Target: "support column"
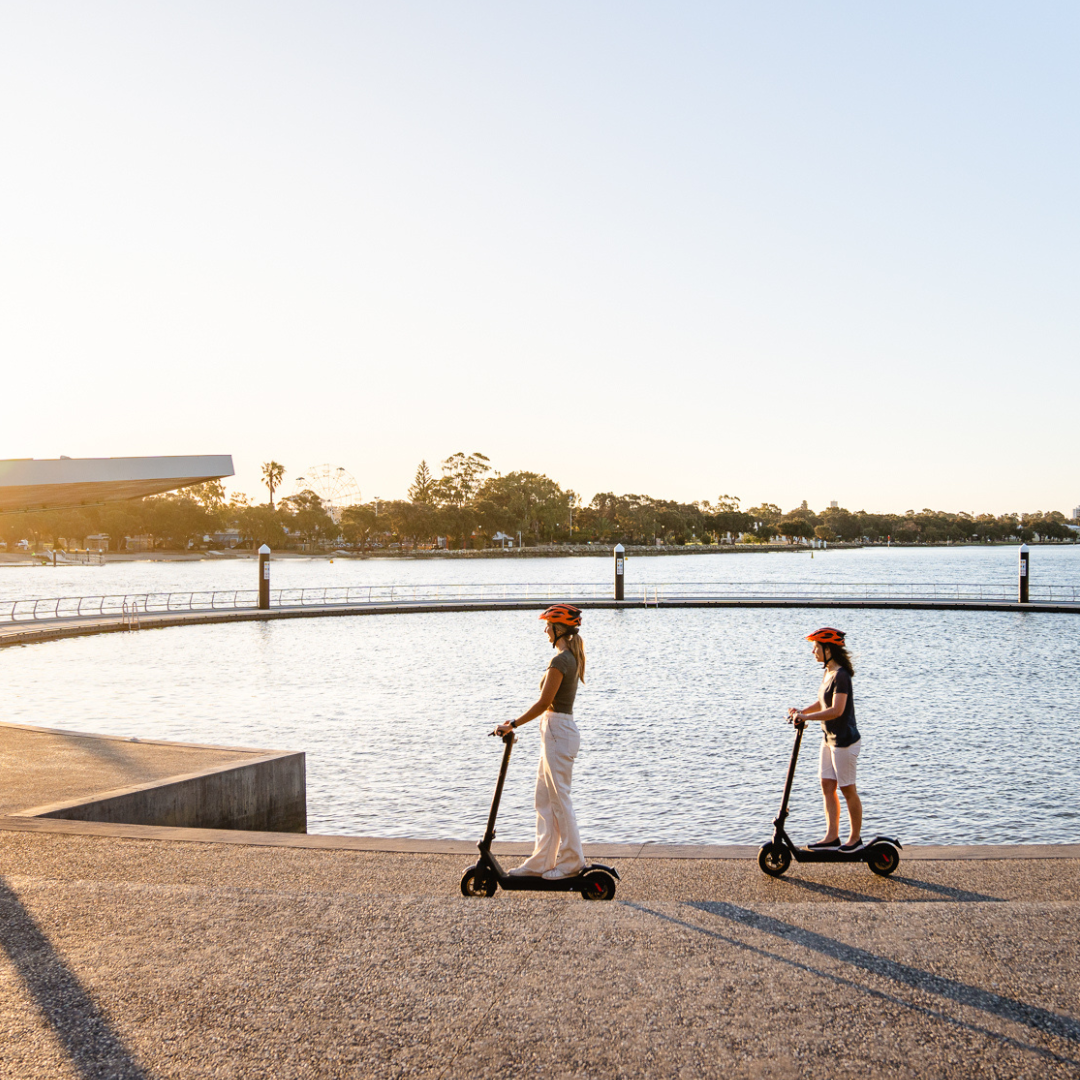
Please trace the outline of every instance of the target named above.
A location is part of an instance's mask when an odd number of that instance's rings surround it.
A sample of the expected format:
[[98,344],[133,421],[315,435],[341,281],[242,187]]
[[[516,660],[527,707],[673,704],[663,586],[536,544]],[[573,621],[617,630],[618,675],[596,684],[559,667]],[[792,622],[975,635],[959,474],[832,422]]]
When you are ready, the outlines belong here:
[[624,589],[625,553],[624,546],[620,543],[615,546],[613,550],[614,556],[614,599],[617,601],[624,601]]
[[1019,602],[1025,604],[1029,602],[1029,550],[1027,544],[1022,544],[1019,550]]

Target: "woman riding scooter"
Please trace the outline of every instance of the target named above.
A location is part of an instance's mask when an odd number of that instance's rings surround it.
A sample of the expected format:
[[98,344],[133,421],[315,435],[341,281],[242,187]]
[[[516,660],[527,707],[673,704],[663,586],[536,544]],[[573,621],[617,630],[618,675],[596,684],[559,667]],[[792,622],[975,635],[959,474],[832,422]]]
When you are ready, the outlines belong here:
[[[861,738],[856,724],[851,681],[854,669],[845,647],[845,633],[825,626],[806,637],[814,644],[814,656],[825,668],[816,703],[801,710],[795,708],[789,709],[788,720],[816,720],[821,722],[823,738],[820,760],[820,776],[826,819],[826,835],[819,841],[808,845],[809,849],[854,852],[861,848],[862,803],[856,788],[856,762],[861,746]],[[840,810],[837,788],[843,795],[847,806],[850,828],[848,840],[842,845],[839,838]]]
[[573,763],[580,745],[580,736],[573,717],[573,706],[578,684],[584,682],[585,650],[579,634],[582,618],[580,609],[568,604],[555,604],[540,616],[555,653],[542,679],[540,696],[532,706],[516,719],[499,725],[495,734],[503,735],[540,716],[541,750],[535,793],[536,836],[533,854],[522,864],[508,872],[514,876],[541,875],[548,880],[575,877],[586,864],[570,795]]

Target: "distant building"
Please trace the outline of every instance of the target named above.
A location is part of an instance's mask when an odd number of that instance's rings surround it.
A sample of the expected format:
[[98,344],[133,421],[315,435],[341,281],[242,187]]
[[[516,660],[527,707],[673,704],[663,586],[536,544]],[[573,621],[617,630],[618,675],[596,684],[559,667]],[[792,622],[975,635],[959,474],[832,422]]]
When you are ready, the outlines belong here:
[[1072,516],[1074,520],[1080,520],[1080,506],[1074,508],[1072,512]]
[[832,500],[829,505],[831,509],[838,509],[838,503],[836,500]]

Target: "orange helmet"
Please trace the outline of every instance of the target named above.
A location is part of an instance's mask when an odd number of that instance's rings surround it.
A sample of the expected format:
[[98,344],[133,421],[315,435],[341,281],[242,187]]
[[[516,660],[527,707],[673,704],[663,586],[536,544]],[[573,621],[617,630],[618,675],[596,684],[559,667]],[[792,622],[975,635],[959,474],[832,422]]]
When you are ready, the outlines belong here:
[[843,646],[845,641],[845,633],[830,627],[823,627],[806,636],[806,640],[817,642],[824,645],[831,644]]
[[554,604],[540,615],[539,619],[550,623],[563,625],[573,628],[580,628],[582,621],[582,612],[578,607],[568,604]]

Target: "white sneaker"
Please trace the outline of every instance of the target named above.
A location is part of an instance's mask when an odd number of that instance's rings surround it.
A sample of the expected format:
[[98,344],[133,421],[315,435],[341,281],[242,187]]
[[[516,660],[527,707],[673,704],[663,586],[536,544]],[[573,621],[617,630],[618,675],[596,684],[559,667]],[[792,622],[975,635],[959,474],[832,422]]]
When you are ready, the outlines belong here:
[[561,880],[575,877],[580,873],[580,869],[569,872],[559,868],[554,868],[543,873],[542,877],[546,880]]
[[519,867],[512,868],[507,872],[509,876],[541,876],[540,872],[523,866],[517,866]]

